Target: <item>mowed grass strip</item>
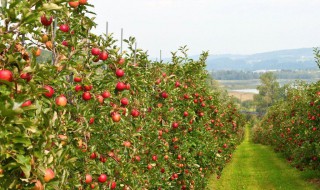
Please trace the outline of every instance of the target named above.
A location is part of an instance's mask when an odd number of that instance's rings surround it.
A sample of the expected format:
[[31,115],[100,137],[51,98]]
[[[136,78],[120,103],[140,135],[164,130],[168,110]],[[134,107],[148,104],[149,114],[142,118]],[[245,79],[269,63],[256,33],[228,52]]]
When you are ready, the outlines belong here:
[[216,175],[211,177],[207,190],[313,190],[320,189],[320,187],[307,181],[310,179],[320,178],[320,174],[315,171],[307,171],[301,172],[289,165],[286,160],[274,152],[271,147],[261,145],[250,142],[249,135],[250,130],[248,126],[246,129],[246,136],[244,141],[237,149],[233,155],[233,159],[224,169],[220,179],[216,179]]

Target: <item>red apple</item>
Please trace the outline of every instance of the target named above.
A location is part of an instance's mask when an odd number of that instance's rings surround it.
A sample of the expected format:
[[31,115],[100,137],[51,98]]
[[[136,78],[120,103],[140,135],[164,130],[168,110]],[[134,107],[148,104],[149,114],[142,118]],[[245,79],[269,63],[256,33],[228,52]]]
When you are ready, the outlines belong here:
[[77,92],[82,90],[82,86],[80,85],[76,85],[75,88],[76,93]]
[[85,183],[88,184],[92,182],[92,176],[90,174],[86,174],[85,179]]
[[129,104],[129,100],[126,98],[122,98],[121,101],[121,105],[123,106],[127,106]]
[[140,114],[138,110],[137,109],[133,109],[131,112],[131,115],[134,117],[138,117]]
[[28,82],[32,79],[32,75],[28,73],[22,73],[20,76],[20,78],[24,79]]
[[69,4],[71,7],[76,8],[79,6],[79,1],[70,1]]
[[101,94],[103,98],[110,98],[111,97],[111,93],[109,91],[105,91]]
[[125,59],[124,58],[120,58],[118,61],[118,64],[122,65],[125,61]]
[[89,91],[92,90],[93,86],[91,85],[84,85],[84,89],[85,91]]
[[92,48],[91,53],[91,54],[96,56],[100,54],[100,49],[98,48]]
[[180,84],[177,80],[175,83],[175,87],[180,87]]
[[102,51],[99,55],[99,59],[105,61],[103,60],[107,60],[108,56],[108,53],[106,51]]
[[116,88],[118,91],[122,91],[126,89],[126,84],[125,84],[122,82],[118,82],[116,86]]
[[9,70],[0,70],[0,80],[5,80],[11,82],[13,79],[13,75],[11,71]]
[[97,158],[97,154],[94,152],[90,155],[90,159],[96,159]]
[[123,144],[125,147],[130,147],[131,145],[132,144],[128,141],[124,141]]
[[50,168],[49,168],[45,170],[44,180],[45,182],[49,182],[51,180],[55,177],[55,175],[54,171]]
[[124,76],[124,71],[121,69],[117,69],[116,72],[115,72],[117,77],[119,77],[119,78]]
[[114,180],[111,184],[111,188],[110,186],[111,189],[116,189],[116,182]]
[[92,116],[89,120],[89,124],[93,124],[95,120]]
[[150,170],[152,169],[152,165],[150,164],[148,164],[147,169]]
[[82,95],[83,100],[87,101],[91,99],[91,95],[90,92],[84,92]]
[[135,160],[139,162],[141,161],[141,160],[140,156],[136,155],[138,156],[135,156]]
[[51,25],[52,21],[53,21],[53,17],[51,16],[49,20],[47,19],[46,15],[42,15],[41,18],[41,22],[44,26],[48,26]]
[[112,114],[112,120],[115,122],[119,122],[121,119],[121,117],[119,113],[115,112]]
[[59,29],[63,32],[69,32],[69,26],[67,24],[63,24],[61,25],[60,25]]
[[153,161],[157,161],[157,156],[155,155],[153,155],[152,158]]
[[79,0],[79,4],[82,5],[83,5],[87,4],[87,0]]
[[101,95],[97,95],[96,97],[99,103],[102,104],[103,104],[104,100],[103,96]]
[[103,183],[107,181],[107,175],[106,174],[102,174],[98,177],[98,181],[101,183]]
[[22,107],[27,107],[31,105],[32,103],[32,101],[30,100],[28,100],[24,102],[21,106]]
[[186,110],[183,114],[184,117],[187,117],[189,115],[187,111]]
[[162,92],[161,96],[163,96],[161,97],[165,99],[168,98],[168,94],[166,92]]
[[45,88],[43,89],[45,89],[49,92],[44,93],[45,96],[49,98],[51,98],[53,96],[54,92],[54,90],[51,86],[47,85],[43,87]]
[[81,82],[82,80],[82,78],[80,77],[74,77],[74,82]]
[[173,122],[172,124],[172,128],[176,129],[177,127],[178,129],[179,125],[177,122]]
[[66,106],[67,102],[67,98],[63,95],[59,95],[61,96],[57,97],[55,101],[58,106]]
[[65,39],[62,43],[63,46],[68,46],[68,43]]

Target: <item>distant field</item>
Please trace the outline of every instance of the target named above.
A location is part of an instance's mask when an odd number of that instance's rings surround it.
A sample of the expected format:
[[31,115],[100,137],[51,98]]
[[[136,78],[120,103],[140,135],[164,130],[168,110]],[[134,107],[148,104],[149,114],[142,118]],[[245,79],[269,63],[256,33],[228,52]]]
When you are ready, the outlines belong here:
[[241,102],[249,100],[253,100],[254,93],[237,92],[230,91],[228,93],[229,95],[234,97],[240,100]]
[[[228,90],[249,89],[256,89],[257,86],[260,85],[260,80],[258,79],[254,79],[252,80],[218,80],[219,84],[224,88]],[[285,84],[292,83],[299,79],[278,79],[278,81],[282,87]],[[320,80],[318,77],[317,79],[307,80],[303,80],[309,83],[318,81]]]

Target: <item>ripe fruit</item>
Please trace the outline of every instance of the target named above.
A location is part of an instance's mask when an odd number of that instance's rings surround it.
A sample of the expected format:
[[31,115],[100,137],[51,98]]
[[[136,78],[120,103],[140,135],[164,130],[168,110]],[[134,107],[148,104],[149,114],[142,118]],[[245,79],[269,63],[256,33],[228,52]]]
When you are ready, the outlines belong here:
[[162,167],[160,171],[162,172],[160,173],[162,173],[166,172],[165,171],[164,167],[163,169]]
[[132,144],[128,141],[124,141],[123,144],[125,147],[130,147],[131,145]]
[[124,76],[124,71],[121,69],[117,69],[116,72],[116,76],[119,77],[119,78]]
[[92,182],[92,176],[90,174],[86,174],[85,179],[85,183],[88,184]]
[[28,73],[22,73],[20,76],[20,78],[24,79],[28,82],[32,79],[32,75]]
[[47,49],[50,50],[52,50],[53,46],[51,41],[47,41],[45,44]]
[[79,0],[79,4],[82,5],[83,5],[87,4],[87,0]]
[[[99,59],[105,61],[103,60],[107,60],[108,56],[108,53],[106,51],[102,51],[99,55]],[[99,49],[99,51],[100,51],[100,50]]]
[[83,100],[87,101],[91,99],[91,95],[90,92],[84,92],[82,95]]
[[33,55],[37,57],[41,55],[41,49],[39,48],[34,49],[32,51]]
[[187,117],[189,115],[187,111],[186,110],[183,114],[184,117]]
[[74,77],[74,82],[81,82],[82,80],[82,78],[80,77]]
[[93,124],[95,120],[92,116],[89,121],[89,124]]
[[55,175],[54,171],[50,168],[49,168],[45,170],[44,180],[45,182],[49,182],[51,180],[55,177]]
[[35,184],[33,188],[31,189],[34,190],[44,190],[44,188],[41,182],[42,181],[36,180],[31,181],[36,183]]
[[31,105],[32,103],[32,101],[30,100],[28,100],[24,102],[21,106],[22,107],[27,107]]
[[138,110],[137,109],[133,109],[131,112],[131,115],[134,117],[138,117],[140,114]]
[[96,159],[97,158],[97,154],[94,152],[90,155],[90,159]]
[[150,170],[152,169],[152,165],[150,164],[148,164],[147,169]]
[[125,61],[125,59],[124,58],[120,58],[118,61],[118,64],[122,65]]
[[175,87],[180,87],[180,84],[177,80],[175,83]]
[[60,25],[59,29],[63,32],[69,32],[69,26],[67,24],[63,24],[61,25]]
[[116,88],[118,91],[122,91],[126,89],[126,84],[125,84],[122,82],[118,82],[116,86]]
[[112,115],[112,120],[115,122],[119,122],[121,118],[120,114],[116,112],[115,111]]
[[93,86],[91,85],[85,85],[84,88],[85,91],[89,91],[92,90]]
[[53,17],[51,16],[49,20],[47,19],[46,15],[42,15],[40,19],[41,19],[41,23],[45,26],[47,26],[51,25],[52,21],[53,21]]
[[9,70],[0,70],[0,80],[5,80],[11,82],[13,79],[13,75],[11,71]]
[[174,129],[179,127],[179,124],[177,122],[173,122],[172,124],[172,128],[174,128]]
[[44,93],[45,96],[49,98],[51,98],[53,96],[54,92],[54,90],[51,86],[47,85],[43,87],[45,88],[43,89],[45,89],[49,92]]
[[67,98],[63,95],[59,95],[61,96],[57,97],[55,101],[58,106],[66,106],[67,102]]
[[141,161],[141,160],[140,156],[135,156],[135,160],[139,162]]
[[161,97],[165,99],[168,98],[168,94],[166,92],[162,92],[161,96],[163,96]]
[[122,98],[121,101],[121,105],[123,106],[127,106],[129,104],[129,100],[126,98]]
[[91,54],[96,56],[100,54],[100,49],[98,48],[92,48],[91,53]]
[[82,90],[82,86],[80,85],[76,85],[75,88],[76,93],[77,92]]
[[68,46],[68,42],[64,40],[62,43],[62,45],[67,46]]
[[111,187],[109,188],[114,189],[116,188],[116,182],[114,180],[111,184]]
[[157,156],[155,155],[153,155],[152,158],[153,161],[157,161]]
[[109,91],[105,91],[101,94],[103,98],[107,98],[111,97],[111,95]]
[[106,174],[102,174],[98,177],[98,181],[101,183],[103,183],[107,181],[107,175]]
[[97,95],[96,98],[101,105],[104,101],[104,99],[102,95]]
[[72,1],[68,3],[70,4],[69,5],[74,8],[77,8],[79,5],[79,1]]

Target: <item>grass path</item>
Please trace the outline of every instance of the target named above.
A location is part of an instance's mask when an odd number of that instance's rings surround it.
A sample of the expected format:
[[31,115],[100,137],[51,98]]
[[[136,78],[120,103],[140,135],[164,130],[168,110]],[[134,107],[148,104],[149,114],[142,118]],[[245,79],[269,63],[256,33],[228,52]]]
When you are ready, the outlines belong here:
[[232,161],[224,168],[221,178],[217,181],[216,176],[212,176],[207,189],[210,190],[311,190],[320,189],[320,187],[306,181],[312,178],[319,178],[320,174],[313,171],[309,171],[301,172],[290,166],[285,159],[280,157],[281,156],[275,153],[270,147],[252,143],[249,139],[249,134],[250,130],[248,126],[246,129],[246,136],[244,141],[237,149],[234,153]]

